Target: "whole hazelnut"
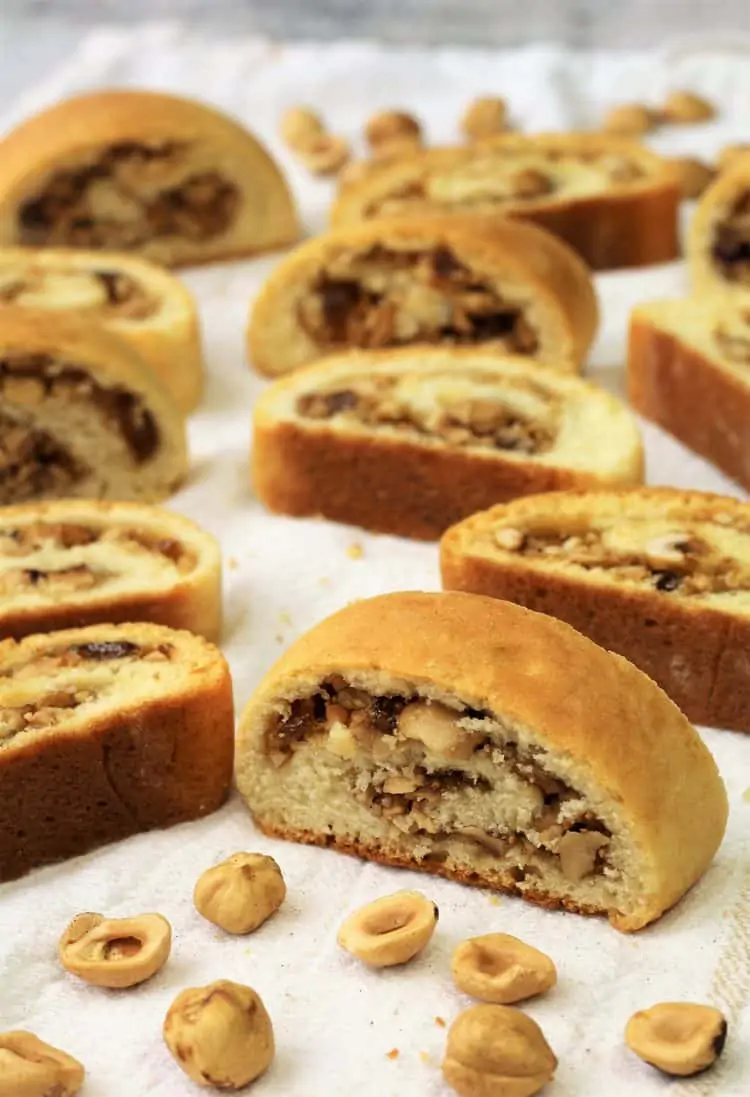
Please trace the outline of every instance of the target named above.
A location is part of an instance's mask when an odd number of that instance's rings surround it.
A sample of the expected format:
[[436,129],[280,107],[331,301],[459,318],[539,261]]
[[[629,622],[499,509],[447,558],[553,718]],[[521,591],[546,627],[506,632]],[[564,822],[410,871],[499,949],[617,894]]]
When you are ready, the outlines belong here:
[[182,1070],[198,1084],[224,1090],[239,1090],[263,1074],[274,1059],[275,1047],[271,1020],[258,994],[252,988],[226,980],[219,980],[204,987],[186,989],[177,996],[168,1011],[163,1025],[163,1036],[168,1048]]
[[267,920],[282,904],[286,895],[286,886],[280,868],[274,859],[263,854],[239,852],[207,870],[199,877],[194,890],[194,902],[197,910],[209,921],[230,933],[239,935],[251,933]]
[[416,118],[406,112],[394,110],[389,110],[376,113],[367,122],[365,128],[365,134],[367,142],[373,152],[377,152],[378,147],[396,142],[410,142],[416,145],[420,145],[422,136],[420,124]]
[[283,139],[290,148],[296,151],[301,151],[307,148],[326,131],[323,121],[317,113],[306,107],[293,107],[286,111],[281,122],[281,134]]
[[501,1005],[476,1005],[462,1012],[450,1027],[442,1069],[445,1080],[461,1097],[532,1097],[552,1078],[557,1066],[557,1060],[538,1025],[527,1015],[516,1009]]
[[466,138],[471,141],[476,141],[503,132],[507,127],[507,106],[504,99],[497,97],[482,97],[474,100],[467,108],[461,120],[461,129]]

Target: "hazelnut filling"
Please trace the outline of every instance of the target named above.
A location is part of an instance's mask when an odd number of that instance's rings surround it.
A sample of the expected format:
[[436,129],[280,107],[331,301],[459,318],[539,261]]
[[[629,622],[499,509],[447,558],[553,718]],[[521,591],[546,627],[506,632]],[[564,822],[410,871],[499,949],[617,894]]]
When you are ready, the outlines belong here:
[[117,271],[97,270],[87,271],[73,268],[27,267],[15,267],[11,264],[4,268],[0,267],[0,302],[27,307],[75,309],[79,313],[90,313],[100,315],[105,319],[143,320],[152,316],[158,309],[158,304],[135,278]]
[[[572,881],[613,873],[606,857],[612,834],[587,806],[584,796],[549,771],[543,750],[520,746],[490,713],[466,707],[458,711],[414,695],[373,695],[336,676],[324,682],[317,694],[288,702],[266,732],[265,749],[272,765],[280,769],[303,749],[321,750],[336,759],[350,782],[353,798],[368,811],[411,839],[430,837],[429,859],[438,860],[449,853],[440,844],[456,840],[478,847],[488,856],[504,861],[517,884],[534,875],[536,865],[555,864],[565,878]],[[485,797],[499,788],[522,806],[511,809],[492,807]],[[532,862],[521,868],[519,858]]]
[[52,174],[40,192],[23,203],[19,211],[19,237],[22,244],[29,246],[65,246],[120,249],[136,248],[155,238],[175,236],[198,242],[226,233],[236,217],[240,199],[237,187],[217,171],[190,173],[187,162],[188,145],[176,142],[153,144],[122,142],[96,150],[84,164]]
[[[455,377],[433,374],[424,377],[382,374],[340,382],[335,387],[302,395],[297,400],[296,410],[301,417],[318,421],[341,420],[375,429],[384,429],[436,439],[451,445],[488,448],[534,455],[549,451],[557,439],[558,402],[541,388],[513,379],[502,379],[502,394],[498,392],[498,383],[492,384],[466,370],[461,375],[461,398],[449,390],[455,385]],[[538,418],[532,418],[528,410],[529,400],[539,409]],[[448,383],[449,392],[440,394],[440,381]],[[518,405],[526,402],[525,411]]]
[[[6,501],[24,502],[48,495],[64,494],[65,489],[84,477],[87,471],[81,463],[45,431],[34,428],[0,411],[0,496]],[[0,390],[2,386],[2,376],[0,372]]]
[[493,541],[502,549],[528,558],[575,565],[585,570],[605,570],[613,580],[635,582],[664,593],[689,596],[750,591],[750,573],[739,560],[726,556],[701,537],[687,532],[672,530],[651,537],[639,546],[634,536],[632,548],[620,543],[611,543],[607,530],[586,528],[579,525],[567,529],[538,527],[528,531],[506,526],[494,530]]
[[712,257],[719,272],[726,280],[750,286],[750,191],[746,191],[738,196],[729,211],[716,225],[712,247]]
[[429,250],[394,250],[377,244],[363,253],[342,253],[316,280],[309,295],[300,302],[298,313],[300,325],[320,347],[330,349],[345,346],[376,348],[420,342],[449,344],[488,343],[514,353],[532,355],[539,350],[538,336],[525,319],[523,305],[504,300],[494,287],[463,265],[448,247],[439,246]]
[[[0,395],[14,405],[33,407],[45,398],[55,397],[68,401],[90,401],[118,429],[135,462],[139,465],[150,459],[159,448],[159,432],[155,419],[138,395],[119,385],[104,387],[85,368],[60,361],[50,355],[17,353],[0,358]],[[52,456],[45,456],[43,444],[35,441],[33,455],[26,455],[31,443],[23,440],[41,434],[25,426],[19,444],[25,458],[16,457],[16,463],[33,464],[43,468],[51,464],[71,476],[72,459],[53,442]],[[28,498],[30,493],[13,495],[14,499]],[[53,483],[61,473],[57,471]]]

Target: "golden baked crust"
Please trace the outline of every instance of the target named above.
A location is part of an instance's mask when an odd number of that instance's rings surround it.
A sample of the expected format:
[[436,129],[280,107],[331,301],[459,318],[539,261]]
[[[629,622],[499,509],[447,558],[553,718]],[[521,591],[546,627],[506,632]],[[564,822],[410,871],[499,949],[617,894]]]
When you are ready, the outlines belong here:
[[530,497],[478,513],[445,533],[440,546],[443,588],[493,596],[560,618],[605,648],[628,658],[660,685],[692,722],[750,732],[750,669],[746,660],[750,642],[750,505],[728,497],[668,488],[643,488],[617,492],[562,492]]
[[161,499],[175,489],[187,471],[187,457],[184,419],[160,381],[132,347],[115,335],[72,315],[8,307],[0,311],[0,503],[9,504],[56,497],[102,497],[151,501]]
[[250,363],[260,372],[271,376],[289,372],[330,352],[351,347],[380,348],[417,343],[481,344],[514,353],[528,354],[546,365],[576,371],[591,344],[598,322],[597,300],[588,270],[576,254],[549,233],[519,222],[457,215],[444,215],[372,221],[325,234],[299,247],[274,270],[254,305],[247,334]]
[[687,246],[687,251],[693,289],[696,293],[717,292],[750,295],[750,159],[741,157],[716,179],[706,190],[700,200],[691,223]]
[[172,825],[209,814],[220,806],[229,791],[232,770],[233,712],[231,680],[226,662],[216,647],[191,634],[151,624],[98,625],[0,643],[0,880],[13,879],[38,866],[64,859],[142,831]]
[[138,351],[171,393],[180,409],[186,413],[195,409],[203,393],[203,360],[197,310],[191,294],[181,282],[162,267],[145,259],[116,252],[65,249],[3,248],[0,252],[0,323],[4,306],[27,307],[71,313],[95,322],[126,340]]
[[162,93],[138,90],[108,90],[87,93],[65,100],[20,124],[0,144],[0,245],[95,247],[133,251],[170,267],[247,255],[292,243],[301,235],[293,202],[282,173],[262,145],[233,119],[200,102]]
[[331,356],[273,383],[255,404],[252,458],[253,480],[257,496],[274,511],[296,515],[315,515],[409,537],[436,539],[451,523],[497,501],[544,490],[601,485],[628,485],[643,482],[643,451],[634,418],[614,398],[577,377],[538,368],[533,362],[479,348],[409,347],[392,350],[350,352]]
[[[703,873],[721,841],[727,814],[726,796],[713,759],[683,715],[656,685],[627,661],[601,649],[563,623],[510,604],[476,595],[399,593],[356,602],[322,622],[293,644],[266,676],[241,716],[237,737],[236,782],[259,824],[268,832],[350,850],[387,863],[407,864],[486,886],[531,893],[534,900],[607,915],[616,929],[636,931],[668,910]],[[443,779],[470,765],[481,745],[475,738],[487,719],[511,741],[508,764],[500,760],[486,770],[498,777],[524,766],[538,783],[554,780],[551,799],[562,797],[560,779],[583,793],[600,822],[599,835],[608,834],[615,865],[624,882],[619,893],[612,875],[562,889],[545,859],[545,873],[518,878],[504,864],[514,853],[463,859],[462,868],[453,852],[438,858],[440,834],[422,839],[359,806],[354,796],[345,794],[349,761],[334,772],[326,729],[333,735],[328,704],[323,725],[303,710],[294,728],[294,698],[311,698],[328,683],[335,692],[342,680],[349,692],[428,697],[427,705],[464,713],[459,725],[470,753],[442,755]],[[489,815],[499,819],[506,807],[499,798],[490,800]],[[387,697],[379,697],[379,717],[389,717]]]
[[65,500],[0,508],[0,639],[94,624],[140,620],[190,631],[217,642],[221,632],[221,550],[213,537],[185,517],[147,504],[78,500]]
[[628,355],[628,395],[634,408],[750,490],[750,300],[745,305],[737,294],[723,298],[714,293],[680,300],[654,302],[637,307],[631,316]]
[[524,135],[504,134],[467,147],[420,150],[368,173],[362,180],[343,188],[331,212],[331,224],[341,228],[365,219],[394,215],[409,216],[450,212],[517,217],[532,222],[564,239],[595,270],[640,266],[668,261],[679,255],[678,233],[679,187],[672,165],[633,140],[604,134],[573,133]]

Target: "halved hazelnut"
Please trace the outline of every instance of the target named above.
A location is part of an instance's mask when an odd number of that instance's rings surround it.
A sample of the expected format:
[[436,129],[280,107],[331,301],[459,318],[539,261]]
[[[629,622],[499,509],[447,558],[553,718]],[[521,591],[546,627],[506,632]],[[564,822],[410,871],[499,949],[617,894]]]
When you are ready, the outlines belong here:
[[75,1097],[83,1084],[85,1072],[80,1062],[64,1052],[44,1042],[30,1032],[19,1030],[0,1033],[0,1097]]
[[628,1021],[625,1032],[625,1041],[632,1051],[651,1066],[671,1076],[686,1077],[705,1071],[715,1063],[724,1048],[727,1032],[727,1021],[719,1010],[706,1005],[683,1002],[658,1004],[646,1010],[636,1012]]
[[547,955],[511,935],[495,933],[465,940],[454,951],[451,963],[451,968],[455,984],[465,993],[486,1002],[507,1005],[542,994],[555,985],[557,978],[556,966]]
[[428,943],[434,932],[439,916],[438,907],[419,891],[399,891],[361,907],[350,915],[341,926],[337,938],[340,946],[370,966],[383,967],[403,964],[414,958]]
[[97,986],[111,988],[126,988],[140,984],[155,975],[167,961],[171,948],[171,927],[168,921],[159,914],[148,914],[122,919],[108,919],[97,913],[82,913],[73,919],[62,935],[57,952],[64,968],[87,982]]

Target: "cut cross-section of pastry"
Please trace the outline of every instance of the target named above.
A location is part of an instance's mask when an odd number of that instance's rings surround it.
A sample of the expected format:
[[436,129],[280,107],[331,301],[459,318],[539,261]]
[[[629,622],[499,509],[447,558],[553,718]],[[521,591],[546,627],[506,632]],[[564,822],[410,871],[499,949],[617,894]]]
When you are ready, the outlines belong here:
[[117,253],[59,249],[4,248],[0,250],[0,311],[6,305],[75,314],[100,324],[128,341],[161,379],[183,412],[192,411],[199,402],[203,387],[203,363],[197,311],[193,299],[184,285],[163,268],[146,260]]
[[726,497],[667,488],[645,488],[619,492],[560,492],[528,497],[474,515],[445,533],[441,543],[441,567],[444,587],[502,598],[562,619],[604,647],[630,659],[660,685],[693,722],[750,732],[750,504]]
[[168,266],[203,263],[287,245],[299,238],[299,227],[293,201],[283,175],[264,147],[235,120],[204,104],[167,94],[140,90],[108,90],[88,93],[60,102],[16,127],[0,144],[0,244],[39,247],[75,247],[133,251]]
[[630,402],[638,412],[659,425],[750,491],[750,294],[744,303],[740,298],[709,294],[692,298],[652,302],[636,307],[631,317],[628,362],[628,386]]
[[218,649],[200,637],[152,624],[98,625],[0,642],[0,880],[12,879],[38,866],[67,858],[144,830],[169,826],[209,814],[224,802],[231,782],[233,743],[233,700],[229,668]]
[[642,445],[634,417],[617,399],[577,377],[539,368],[528,360],[479,348],[409,347],[388,351],[354,351],[332,356],[272,384],[255,405],[252,460],[255,491],[272,510],[294,515],[318,515],[375,530],[420,538],[437,538],[453,522],[495,502],[530,493],[561,488],[639,484],[643,477]]
[[371,221],[325,234],[300,247],[279,265],[263,288],[253,310],[249,330],[250,363],[263,374],[276,375],[290,372],[332,351],[352,347],[374,349],[409,344],[484,345],[533,358],[550,367],[575,372],[590,346],[598,323],[596,295],[587,268],[577,255],[557,238],[532,225],[506,220],[449,215]]
[[417,216],[446,212],[515,217],[530,221],[560,236],[596,270],[640,266],[673,260],[678,254],[678,218],[680,192],[673,166],[636,142],[606,134],[574,134],[504,135],[467,147],[420,150],[367,172],[363,179],[343,188],[332,212],[332,223],[341,228],[365,219],[388,216]]
[[147,504],[77,500],[64,500],[0,508],[0,638],[17,638],[30,634],[105,622],[146,621],[187,630],[218,641],[221,627],[221,554],[216,540],[189,519]]
[[0,310],[0,503],[9,504],[59,497],[101,497],[150,501],[167,497],[186,475],[187,459],[184,420],[172,398],[138,353],[118,336],[71,315],[8,307]]
[[750,157],[741,158],[719,177],[703,194],[691,224],[687,248],[693,288],[698,293],[713,291],[740,293],[750,297]]
[[514,892],[547,907],[607,916],[618,930],[637,931],[673,906],[704,872],[721,841],[728,813],[725,791],[713,759],[685,717],[654,683],[623,658],[605,651],[562,622],[507,603],[470,594],[397,593],[354,603],[304,634],[268,673],[240,718],[236,758],[237,783],[260,827],[268,834],[334,848],[384,863],[432,872],[466,883]]

